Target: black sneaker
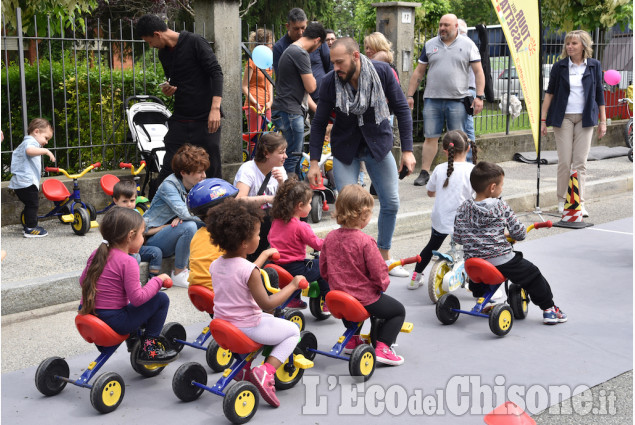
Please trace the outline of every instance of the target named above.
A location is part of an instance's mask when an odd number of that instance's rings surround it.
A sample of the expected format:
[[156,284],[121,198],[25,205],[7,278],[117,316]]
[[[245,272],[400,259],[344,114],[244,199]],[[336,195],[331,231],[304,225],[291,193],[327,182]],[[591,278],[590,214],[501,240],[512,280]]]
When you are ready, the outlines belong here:
[[36,238],[48,236],[48,232],[40,226],[37,226],[32,228],[24,227],[24,232],[23,230],[24,237],[29,238]]
[[421,170],[420,175],[415,179],[414,184],[416,186],[425,186],[427,183],[430,177],[429,172],[425,170]]
[[125,341],[127,347],[127,351],[131,353],[135,345],[139,340],[139,338],[136,334],[132,335],[132,333]]
[[167,340],[161,336],[154,337],[146,337],[142,342],[142,348],[139,353],[138,361],[142,364],[166,364],[174,361],[178,357],[179,353],[173,349]]

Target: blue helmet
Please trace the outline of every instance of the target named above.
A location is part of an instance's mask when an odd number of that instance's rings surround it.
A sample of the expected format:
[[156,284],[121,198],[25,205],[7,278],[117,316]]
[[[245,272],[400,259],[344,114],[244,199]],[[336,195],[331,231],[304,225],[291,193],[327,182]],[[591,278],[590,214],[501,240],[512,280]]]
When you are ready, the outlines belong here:
[[189,192],[187,198],[187,206],[191,213],[202,218],[206,216],[208,209],[218,204],[228,197],[236,197],[238,193],[238,189],[224,180],[216,178],[208,178],[196,184]]

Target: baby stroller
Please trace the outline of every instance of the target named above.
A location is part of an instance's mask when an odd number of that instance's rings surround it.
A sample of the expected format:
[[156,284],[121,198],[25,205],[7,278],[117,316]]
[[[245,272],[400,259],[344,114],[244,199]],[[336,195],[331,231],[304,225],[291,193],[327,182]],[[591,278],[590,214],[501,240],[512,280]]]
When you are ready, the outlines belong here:
[[[130,132],[131,139],[135,142],[141,154],[147,165],[145,177],[140,192],[145,193],[146,186],[150,183],[150,199],[153,195],[157,188],[153,186],[155,176],[160,171],[165,153],[164,138],[168,130],[168,120],[171,114],[161,99],[155,96],[147,95],[135,95],[125,99],[124,104]],[[135,102],[130,106],[130,101]]]

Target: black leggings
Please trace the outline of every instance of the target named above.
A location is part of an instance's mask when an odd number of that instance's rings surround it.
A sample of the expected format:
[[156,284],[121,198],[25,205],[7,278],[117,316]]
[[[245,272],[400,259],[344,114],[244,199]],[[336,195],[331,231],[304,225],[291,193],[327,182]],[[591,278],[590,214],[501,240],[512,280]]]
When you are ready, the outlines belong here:
[[420,254],[421,261],[416,264],[414,271],[419,274],[422,273],[425,268],[429,263],[432,257],[432,251],[439,249],[448,235],[439,232],[432,228],[431,233],[430,239],[427,245],[423,249]]
[[263,222],[261,223],[260,234],[260,239],[259,244],[255,252],[251,254],[247,255],[247,260],[254,262],[264,250],[268,249],[270,246],[268,239],[268,235],[271,227],[272,221],[271,217],[269,214],[269,210],[265,210],[266,214],[263,218]]
[[[384,343],[389,346],[394,344],[405,320],[405,308],[399,301],[387,295],[382,293],[377,301],[364,307],[371,316],[385,320],[377,330],[377,340]],[[361,327],[357,330],[356,334],[360,333]],[[344,321],[347,327],[350,322]]]
[[25,188],[13,189],[16,195],[25,206],[22,212],[24,214],[25,226],[29,228],[35,228],[38,224],[39,191],[35,184]]

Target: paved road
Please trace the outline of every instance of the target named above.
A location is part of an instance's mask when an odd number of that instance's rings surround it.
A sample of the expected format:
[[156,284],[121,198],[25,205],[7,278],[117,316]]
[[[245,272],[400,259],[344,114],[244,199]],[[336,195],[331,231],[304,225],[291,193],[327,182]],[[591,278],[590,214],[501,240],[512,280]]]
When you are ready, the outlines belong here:
[[[282,408],[275,410],[262,404],[253,423],[331,423],[344,420],[352,424],[388,422],[420,423],[421,411],[383,402],[383,391],[392,391],[399,403],[420,389],[427,402],[434,399],[439,389],[444,396],[445,410],[422,411],[435,424],[482,424],[482,416],[502,401],[497,397],[480,409],[472,398],[466,413],[459,404],[450,402],[447,397],[460,379],[480,379],[482,392],[501,390],[509,397],[511,387],[517,385],[527,393],[536,394],[538,402],[526,407],[540,424],[632,424],[632,320],[633,314],[632,293],[632,193],[601,198],[587,204],[594,227],[586,230],[555,229],[530,233],[528,240],[517,247],[541,268],[552,284],[557,301],[570,316],[569,323],[550,328],[540,325],[540,312],[532,306],[529,317],[515,325],[509,336],[494,339],[485,322],[464,316],[451,327],[440,326],[424,287],[414,292],[405,289],[406,279],[393,278],[389,292],[406,304],[409,320],[416,324],[413,334],[400,336],[397,351],[406,357],[406,364],[397,368],[379,368],[366,388],[356,390],[354,400],[361,402],[362,414],[355,414],[346,380],[347,365],[336,360],[320,358],[295,390],[281,393]],[[172,375],[178,366],[187,361],[205,362],[203,354],[195,350],[185,350],[176,365],[169,366],[158,378],[142,380],[130,369],[126,351],[120,349],[103,369],[118,371],[126,381],[126,397],[118,410],[106,416],[98,415],[90,406],[88,390],[69,387],[56,397],[43,398],[32,385],[35,367],[43,358],[53,355],[66,357],[71,365],[71,376],[77,376],[96,355],[96,350],[80,338],[72,324],[76,302],[61,306],[2,316],[2,422],[7,424],[76,422],[100,424],[134,420],[140,424],[181,420],[186,414],[190,423],[225,423],[219,398],[205,392],[199,401],[188,404],[178,402],[171,392]],[[185,325],[191,338],[205,325],[205,316],[190,305],[184,289],[173,288],[168,291],[172,302],[168,320],[176,320]],[[429,236],[426,231],[395,237],[393,252],[399,257],[411,256],[419,251]],[[539,413],[557,399],[543,405],[540,396],[554,385],[575,393],[590,386],[592,394],[565,395],[559,414]],[[315,322],[309,317],[307,326],[316,334],[321,349],[332,344],[342,326],[334,320]],[[530,212],[521,218],[528,223],[540,220]],[[461,302],[469,303],[469,294],[460,294]],[[214,382],[218,375],[209,374],[209,381]]]

